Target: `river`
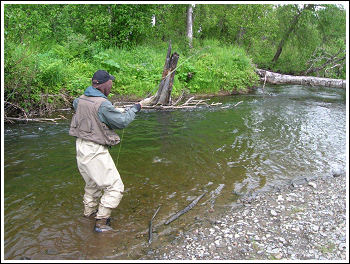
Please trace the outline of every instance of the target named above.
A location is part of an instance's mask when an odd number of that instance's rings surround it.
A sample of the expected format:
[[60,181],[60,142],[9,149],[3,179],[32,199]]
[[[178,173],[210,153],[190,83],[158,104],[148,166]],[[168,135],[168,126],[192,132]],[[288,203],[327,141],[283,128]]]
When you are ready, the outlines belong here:
[[[270,191],[273,186],[288,184],[292,179],[327,175],[338,169],[345,170],[347,161],[346,150],[346,90],[295,85],[276,85],[259,89],[248,95],[213,97],[210,102],[221,102],[220,106],[202,107],[192,110],[159,111],[151,110],[142,110],[128,127],[119,133],[123,138],[122,143],[110,150],[125,185],[125,192],[119,207],[112,212],[112,227],[117,231],[110,234],[97,234],[92,231],[94,222],[82,216],[83,208],[82,200],[84,183],[77,169],[75,155],[75,139],[68,135],[70,118],[57,124],[43,123],[11,124],[4,127],[3,199],[4,209],[4,258],[8,260],[22,259],[57,260],[137,259],[153,248],[172,241],[195,221],[208,217],[236,201],[240,196],[260,190]],[[170,216],[182,209],[203,192],[208,192],[193,209],[168,225],[163,224]],[[148,245],[148,224],[159,205],[159,212],[153,221],[154,235],[152,244]],[[218,187],[221,191],[215,200],[210,200],[211,195]]]

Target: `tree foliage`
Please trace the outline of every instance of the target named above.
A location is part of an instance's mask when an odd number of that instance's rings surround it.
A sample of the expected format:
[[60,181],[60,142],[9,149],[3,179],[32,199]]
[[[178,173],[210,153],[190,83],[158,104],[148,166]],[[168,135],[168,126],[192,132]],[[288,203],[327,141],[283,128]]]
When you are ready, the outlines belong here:
[[[184,88],[192,92],[205,92],[211,84],[215,89],[228,90],[239,87],[249,86],[252,82],[244,82],[242,78],[252,79],[249,67],[241,68],[238,63],[249,61],[258,67],[282,73],[310,75],[345,79],[346,73],[345,57],[346,37],[346,11],[343,5],[323,4],[194,4],[193,9],[193,49],[189,48],[186,32],[188,4],[31,4],[4,4],[4,44],[5,100],[24,109],[36,105],[43,104],[43,94],[48,104],[50,95],[63,93],[73,95],[80,93],[89,81],[91,73],[99,67],[126,74],[122,77],[121,92],[126,87],[137,95],[149,91],[156,83],[158,68],[145,60],[157,60],[152,56],[160,56],[158,63],[162,64],[163,57],[161,49],[165,50],[169,39],[173,44],[173,49],[181,52],[179,64],[195,52],[204,48],[212,48],[214,56],[226,56],[221,61],[208,54],[195,62],[185,62],[175,78],[175,93]],[[133,56],[143,57],[142,52],[146,58],[141,62],[135,62]],[[208,84],[208,75],[212,81]],[[128,83],[127,78],[134,80]],[[157,52],[153,55],[152,48]],[[231,59],[222,64],[227,58]]]

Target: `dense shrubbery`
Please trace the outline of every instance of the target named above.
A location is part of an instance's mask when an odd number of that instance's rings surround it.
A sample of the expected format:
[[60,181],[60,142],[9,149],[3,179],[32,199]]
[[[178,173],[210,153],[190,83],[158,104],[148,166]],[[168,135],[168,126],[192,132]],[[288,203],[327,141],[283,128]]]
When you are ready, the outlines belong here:
[[245,92],[248,88],[257,84],[258,77],[256,75],[251,61],[246,54],[243,49],[236,47],[221,44],[218,40],[207,40],[202,43],[203,48],[199,50],[198,56],[196,56],[185,62],[183,66],[178,71],[177,75],[181,86],[187,87],[190,92],[195,93],[216,93],[222,90],[234,92]]
[[[56,45],[42,53],[38,50],[32,50],[22,45],[9,45],[6,49],[8,53],[5,61],[6,91],[13,91],[13,94],[5,93],[5,100],[13,102],[22,108],[35,107],[50,101],[42,101],[43,96],[59,94],[74,97],[80,95],[91,82],[91,77],[97,69],[105,69],[117,77],[113,84],[112,94],[144,96],[151,92],[154,93],[160,81],[165,59],[168,43],[162,43],[156,46],[150,46],[144,45],[128,49],[119,48],[99,49],[90,45],[80,36],[76,36],[65,43]],[[173,44],[173,51],[180,54],[172,94],[177,97],[184,88],[191,93],[216,93],[222,90],[240,92],[256,84],[257,78],[250,60],[242,49],[222,45],[217,41],[204,41],[204,48],[193,49],[189,54],[187,50],[182,51],[179,45]]]
[[[160,81],[169,40],[171,39],[173,47],[172,51],[180,55],[172,93],[175,97],[184,90],[191,93],[216,93],[222,91],[243,92],[257,83],[258,78],[252,65],[265,69],[295,75],[305,74],[309,75],[345,79],[346,75],[345,52],[345,10],[341,5],[304,4],[275,5],[269,4],[249,5],[216,5],[196,4],[194,8],[193,39],[193,48],[189,49],[186,37],[186,9],[188,5],[166,4],[147,5],[137,4],[77,4],[5,4],[4,13],[4,74],[4,99],[6,106],[5,112],[12,110],[28,111],[34,109],[45,110],[64,102],[65,106],[75,97],[81,94],[90,83],[92,74],[98,69],[106,69],[117,77],[111,94],[132,95],[143,97],[155,91]],[[277,60],[273,61],[282,42],[283,49]],[[151,25],[152,17],[155,17],[155,25]]]

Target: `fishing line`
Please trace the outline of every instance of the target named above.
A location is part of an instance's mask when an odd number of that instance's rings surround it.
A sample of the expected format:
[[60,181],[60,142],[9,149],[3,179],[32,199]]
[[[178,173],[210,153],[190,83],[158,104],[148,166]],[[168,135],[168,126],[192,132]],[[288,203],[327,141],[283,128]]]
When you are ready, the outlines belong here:
[[122,136],[120,142],[118,154],[116,164],[116,168],[118,165],[119,157],[122,145],[123,138],[124,134],[124,128],[122,131]]

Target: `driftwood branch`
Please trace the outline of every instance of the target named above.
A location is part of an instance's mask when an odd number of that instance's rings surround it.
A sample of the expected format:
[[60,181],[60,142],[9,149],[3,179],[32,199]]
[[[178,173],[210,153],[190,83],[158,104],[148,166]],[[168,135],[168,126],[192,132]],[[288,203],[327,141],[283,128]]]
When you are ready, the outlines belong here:
[[241,101],[237,103],[233,106],[235,107],[242,103],[244,101]]
[[[178,102],[177,100],[173,105],[147,105],[147,104],[142,106],[142,109],[147,109],[164,110],[183,109],[191,109],[195,108],[199,106],[204,106],[209,107],[221,105],[223,103],[213,103],[209,104],[205,102],[211,99],[204,99],[196,100],[192,99],[195,97],[191,97],[184,103],[180,105],[176,105],[179,103]],[[120,108],[127,108],[133,106],[133,102],[127,102],[127,104],[123,104],[119,105],[118,103],[114,103],[114,106]]]
[[150,221],[149,228],[149,241],[148,239],[149,244],[151,244],[153,236],[152,233],[153,232],[152,228],[152,224],[153,220],[157,214],[161,206],[160,205],[154,214]]
[[266,82],[266,73],[265,71],[264,83],[262,89],[264,93],[264,89]]
[[10,117],[6,117],[6,119],[11,121],[12,120],[16,121],[29,122],[29,121],[36,122],[52,122],[56,123],[57,120],[67,119],[64,116],[60,115],[60,118],[20,118]]
[[192,97],[188,99],[183,105],[187,105],[191,100],[195,98],[196,97]]
[[165,223],[165,225],[167,225],[178,218],[179,217],[193,208],[198,202],[205,194],[205,192],[199,196],[194,200],[186,207],[182,210],[178,212],[169,218]]
[[212,210],[214,206],[215,201],[220,194],[223,189],[225,185],[226,184],[219,184],[219,186],[214,190],[210,192],[210,196],[204,203],[203,201],[202,205],[208,204],[206,203],[210,202],[211,207],[210,209]]
[[[234,107],[235,107],[244,102],[242,101],[240,101],[233,106]],[[229,106],[225,106],[221,107],[221,109],[225,109],[231,107]]]
[[182,99],[185,93],[185,91],[184,89],[182,93],[177,100],[172,104],[174,106],[178,104]]

